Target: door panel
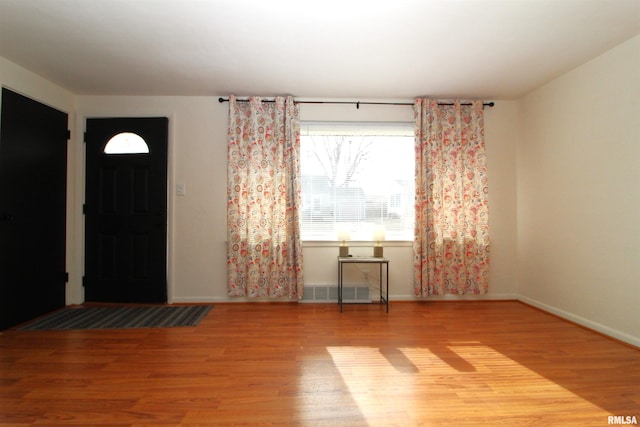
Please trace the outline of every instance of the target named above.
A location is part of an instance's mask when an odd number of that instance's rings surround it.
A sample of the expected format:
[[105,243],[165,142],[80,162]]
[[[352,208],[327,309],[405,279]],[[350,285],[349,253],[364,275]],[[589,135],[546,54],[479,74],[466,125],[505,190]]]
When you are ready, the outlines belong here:
[[[167,154],[168,122],[167,118],[109,118],[109,119],[87,119],[86,201],[85,210],[85,297],[86,301],[145,303],[166,302],[167,296],[166,282],[167,166]],[[106,154],[103,149],[113,136],[124,132],[138,134],[148,145],[150,153],[120,154]]]
[[21,323],[65,305],[66,187],[68,120],[67,114],[3,88],[0,130],[0,330]]

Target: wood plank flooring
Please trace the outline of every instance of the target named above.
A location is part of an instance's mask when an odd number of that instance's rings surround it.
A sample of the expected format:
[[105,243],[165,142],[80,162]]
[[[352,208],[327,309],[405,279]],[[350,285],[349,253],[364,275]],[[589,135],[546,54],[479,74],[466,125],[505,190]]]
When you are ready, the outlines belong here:
[[35,425],[130,426],[171,425],[329,425],[333,426],[496,425],[607,426],[609,416],[634,416],[640,421],[640,351],[518,302],[503,302],[392,302],[388,315],[380,305],[347,305],[341,315],[336,304],[237,303],[217,304],[199,326],[190,328],[71,331],[5,331],[0,334],[0,425],[23,426]]

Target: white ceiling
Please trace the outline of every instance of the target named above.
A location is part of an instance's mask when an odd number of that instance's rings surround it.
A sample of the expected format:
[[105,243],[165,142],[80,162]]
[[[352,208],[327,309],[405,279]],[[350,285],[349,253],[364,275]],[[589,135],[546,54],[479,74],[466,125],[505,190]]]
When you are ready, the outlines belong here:
[[514,99],[640,33],[640,0],[298,0],[0,0],[0,55],[77,94],[117,95],[262,95],[290,94],[300,98],[404,99],[419,96],[507,99]]

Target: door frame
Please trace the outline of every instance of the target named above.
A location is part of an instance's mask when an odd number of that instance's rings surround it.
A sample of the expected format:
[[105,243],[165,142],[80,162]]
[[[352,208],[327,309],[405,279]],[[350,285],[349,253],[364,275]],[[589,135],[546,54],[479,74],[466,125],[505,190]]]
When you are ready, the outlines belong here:
[[[78,172],[74,192],[78,195],[76,204],[73,209],[77,219],[74,226],[75,234],[73,245],[78,249],[74,256],[77,268],[72,297],[73,303],[80,304],[85,303],[84,287],[81,279],[85,274],[85,217],[83,213],[83,206],[86,201],[86,145],[84,136],[88,119],[113,118],[149,118],[162,116],[168,118],[167,151],[167,219],[166,242],[167,260],[166,264],[167,292],[167,303],[171,305],[174,301],[174,253],[173,246],[175,230],[174,215],[176,202],[175,197],[175,182],[174,153],[175,111],[141,111],[137,113],[120,111],[118,106],[107,108],[109,114],[102,111],[94,113],[78,111],[76,117],[77,139],[78,143],[74,154]],[[122,111],[127,109],[123,102]]]

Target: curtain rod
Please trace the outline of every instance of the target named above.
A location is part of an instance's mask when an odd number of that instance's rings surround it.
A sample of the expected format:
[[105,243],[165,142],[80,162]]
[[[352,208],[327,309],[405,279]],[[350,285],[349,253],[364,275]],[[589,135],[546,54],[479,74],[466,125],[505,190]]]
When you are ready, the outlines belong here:
[[[346,101],[294,101],[295,103],[302,104],[345,104],[356,105],[356,108],[359,109],[361,105],[400,105],[413,106],[413,103],[403,102],[388,102]],[[493,102],[484,102],[482,105],[492,107],[496,104],[492,101]],[[438,102],[438,105],[454,105],[454,103],[450,102]],[[230,101],[227,97],[227,99],[221,97],[217,100],[221,103]],[[248,99],[239,99],[236,101],[243,102],[248,102]],[[264,100],[261,102],[266,102],[271,103],[275,101],[271,100]],[[468,102],[466,103],[462,103],[459,105],[473,105]]]

